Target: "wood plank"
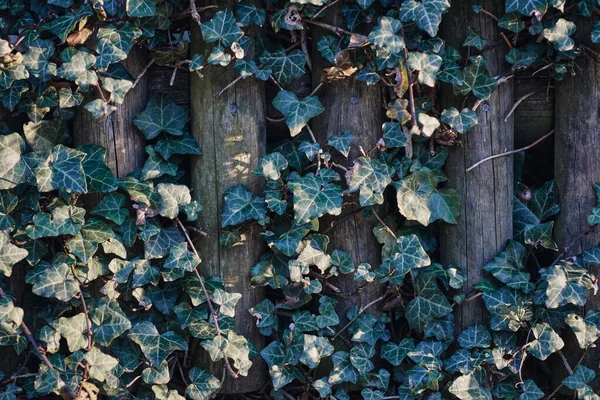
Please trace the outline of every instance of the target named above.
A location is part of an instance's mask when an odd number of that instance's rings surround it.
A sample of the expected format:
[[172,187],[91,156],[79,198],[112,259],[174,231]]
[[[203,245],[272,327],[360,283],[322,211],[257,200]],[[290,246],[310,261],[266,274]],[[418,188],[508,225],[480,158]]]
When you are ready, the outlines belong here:
[[[367,151],[373,148],[381,136],[382,126],[385,116],[382,87],[378,85],[370,87],[363,82],[351,78],[334,85],[326,84],[318,91],[318,96],[326,111],[312,121],[313,130],[319,142],[327,148],[328,138],[333,135],[339,135],[346,130],[354,136],[348,160],[337,154],[340,159],[339,163],[351,168],[352,161],[361,156],[360,147]],[[321,229],[328,229],[334,223],[333,228],[327,233],[330,239],[329,250],[338,249],[349,253],[356,264],[369,263],[375,270],[381,263],[381,247],[374,236],[373,229],[379,222],[373,217],[365,217],[362,212],[356,212],[359,207],[357,195],[352,203],[346,200],[341,215],[354,214],[346,218],[322,218]],[[365,305],[381,296],[386,288],[378,282],[355,282],[353,274],[336,276],[330,281],[342,291],[343,296],[335,296],[338,301],[337,311],[341,321],[340,327],[345,325],[347,311],[355,305]],[[323,69],[332,65],[322,57],[317,49],[317,39],[323,34],[331,34],[316,28],[312,33],[313,86],[317,86],[322,81]],[[341,7],[338,5],[326,11],[324,21],[335,26],[344,26],[344,21],[339,12]],[[371,307],[368,312],[376,313],[376,307]],[[331,149],[335,157],[336,151]],[[378,207],[379,214],[382,207]]]
[[[509,82],[501,85],[477,111],[479,124],[461,138],[463,145],[451,148],[446,167],[448,186],[457,190],[462,195],[458,225],[443,225],[441,230],[440,251],[443,265],[454,264],[462,268],[467,277],[463,291],[469,293],[483,276],[483,266],[501,250],[512,236],[513,172],[513,157],[502,157],[486,163],[467,173],[465,169],[485,157],[513,149],[513,122],[512,117],[505,123],[504,118],[513,104],[513,82]],[[501,40],[496,22],[485,14],[473,12],[472,6],[476,4],[497,15],[503,15],[503,3],[492,0],[478,1],[468,0],[453,4],[442,25],[442,36],[449,45],[461,50],[468,26],[473,27],[489,43],[495,43]],[[456,311],[456,328],[464,328],[474,323],[483,323],[484,305],[480,298],[464,304]],[[490,74],[495,77],[508,71],[504,58],[506,46],[502,43],[488,49],[484,54]],[[446,86],[441,94],[444,107],[454,106],[460,108],[462,100],[454,96],[451,87]]]
[[[204,208],[199,218],[200,225],[209,235],[196,241],[202,260],[199,269],[204,276],[218,276],[225,280],[226,291],[241,293],[243,298],[236,305],[235,328],[237,333],[244,336],[261,351],[266,339],[260,333],[247,309],[264,300],[264,290],[260,288],[254,289],[250,287],[250,268],[257,263],[264,250],[264,241],[259,235],[260,228],[254,223],[247,232],[244,244],[227,249],[219,246],[219,235],[224,191],[237,184],[243,184],[255,193],[259,192],[261,180],[251,175],[259,159],[265,152],[265,101],[264,84],[254,78],[242,80],[221,95],[220,91],[237,77],[235,69],[231,65],[227,67],[214,66],[205,68],[202,80],[195,73],[191,77],[191,130],[203,152],[203,156],[193,157],[191,170],[193,194]],[[256,391],[264,385],[268,376],[262,359],[256,358],[248,376],[234,380],[227,376],[221,393],[244,393]],[[207,59],[210,49],[203,48],[197,24],[193,23],[191,53],[200,53]],[[205,367],[210,367],[212,374],[221,378],[222,368],[204,357],[196,361]]]

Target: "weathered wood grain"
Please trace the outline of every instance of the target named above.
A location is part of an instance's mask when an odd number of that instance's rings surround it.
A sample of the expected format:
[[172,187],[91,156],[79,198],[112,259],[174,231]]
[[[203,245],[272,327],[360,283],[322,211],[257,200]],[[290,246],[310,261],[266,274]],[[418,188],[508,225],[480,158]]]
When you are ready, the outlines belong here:
[[[324,113],[312,120],[313,131],[320,143],[326,145],[328,138],[333,135],[339,135],[344,131],[350,132],[354,138],[348,160],[339,161],[351,168],[352,161],[361,156],[360,147],[367,151],[375,146],[381,135],[385,114],[382,89],[379,85],[368,87],[365,82],[357,81],[352,77],[339,84],[326,84],[318,91],[318,96],[324,107]],[[339,249],[349,253],[356,264],[368,263],[375,269],[381,264],[381,248],[373,233],[373,229],[379,222],[373,217],[365,217],[362,212],[355,211],[359,208],[357,197],[353,203],[345,202],[341,216],[356,212],[348,217],[332,219],[323,218],[322,229],[328,229],[333,222],[333,229],[329,230],[330,249]],[[355,281],[352,274],[332,278],[332,283],[342,291],[343,296],[335,296],[338,301],[337,310],[343,325],[346,320],[346,312],[353,306],[367,304],[382,295],[385,286],[376,282],[368,283]],[[323,69],[332,65],[322,57],[317,49],[317,39],[323,34],[330,34],[316,28],[312,33],[313,88],[322,81]],[[326,13],[324,20],[335,26],[343,26],[343,18],[339,15],[340,5],[331,7]],[[376,307],[372,307],[369,312],[376,313]],[[331,149],[333,153],[339,155],[335,150]],[[343,175],[344,171],[337,170]]]
[[[132,121],[134,116],[142,112],[146,105],[148,96],[147,76],[145,74],[125,97],[123,104],[117,106],[117,110],[104,119],[94,119],[88,111],[80,107],[74,119],[72,133],[74,145],[96,144],[106,149],[106,163],[117,177],[124,177],[142,166],[146,157],[145,148],[145,139],[140,131],[135,126]],[[134,47],[123,64],[133,77],[137,77],[147,64],[148,60],[146,50],[140,47]]]
[[[264,345],[264,339],[247,310],[264,299],[264,289],[250,287],[250,268],[257,263],[264,249],[264,242],[259,233],[259,227],[253,224],[246,234],[246,241],[241,245],[227,249],[219,246],[219,232],[223,207],[223,194],[228,188],[237,184],[243,184],[257,194],[262,182],[252,175],[260,157],[265,154],[265,102],[264,83],[250,78],[239,82],[220,96],[219,92],[237,77],[233,65],[226,67],[208,67],[202,71],[204,78],[191,74],[191,130],[203,152],[203,156],[193,157],[191,169],[193,194],[203,207],[199,222],[209,236],[198,239],[197,244],[202,260],[199,267],[202,274],[222,277],[227,291],[241,293],[243,298],[236,305],[235,327],[237,333],[244,336],[260,350]],[[256,358],[248,376],[234,380],[229,377],[224,381],[223,393],[244,393],[259,390],[265,383],[268,376],[261,358]],[[203,54],[206,60],[210,50],[201,46],[200,33],[197,25],[193,23],[191,52]],[[213,374],[220,377],[223,370],[205,358],[196,360],[205,367],[210,364]]]
[[[448,186],[454,188],[461,194],[460,219],[457,225],[444,225],[441,230],[440,246],[443,265],[454,264],[463,269],[467,277],[464,288],[465,293],[470,292],[483,276],[483,266],[505,246],[512,235],[513,173],[513,157],[502,157],[486,163],[467,173],[465,169],[484,157],[513,149],[513,118],[504,123],[504,119],[513,104],[513,85],[510,81],[501,85],[477,111],[479,124],[461,138],[463,145],[451,148],[446,167]],[[469,0],[454,3],[442,24],[442,36],[448,44],[460,50],[469,25],[491,44],[501,40],[496,22],[482,13],[475,14],[471,7],[476,4],[497,15],[503,15],[503,3],[491,0],[481,2]],[[484,306],[480,298],[464,304],[456,311],[456,328],[463,328],[474,323],[483,323]],[[504,56],[507,48],[501,43],[484,52],[490,74],[496,76],[507,72]],[[446,86],[443,91],[442,102],[444,107],[454,106],[460,108],[462,100],[455,97],[450,86]]]

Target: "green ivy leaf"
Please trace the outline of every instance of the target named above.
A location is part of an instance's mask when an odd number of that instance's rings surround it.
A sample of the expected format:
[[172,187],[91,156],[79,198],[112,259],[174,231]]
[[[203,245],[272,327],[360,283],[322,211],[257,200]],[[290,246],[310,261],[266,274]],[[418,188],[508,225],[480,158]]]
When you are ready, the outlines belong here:
[[86,154],[85,158],[81,164],[85,173],[85,178],[88,192],[94,193],[101,192],[111,192],[116,190],[118,186],[118,182],[117,179],[111,170],[105,163],[105,149],[99,146],[93,145],[85,145],[83,146],[78,146],[76,149]]
[[468,34],[463,43],[463,46],[468,47],[468,46],[477,48],[477,49],[481,51],[487,45],[487,41],[483,39],[470,27],[468,27]]
[[57,75],[67,80],[75,82],[78,86],[85,88],[91,85],[95,85],[98,81],[98,76],[92,69],[96,62],[96,56],[84,50],[80,50],[73,47],[67,47],[61,54],[61,59],[63,60],[63,64],[57,69]]
[[172,219],[176,218],[178,215],[181,207],[191,203],[191,196],[189,188],[187,186],[168,183],[161,183],[157,185],[157,190],[160,196],[160,200],[158,210],[159,214],[165,217]]
[[248,26],[254,24],[261,26],[263,25],[266,19],[266,12],[264,9],[256,7],[255,5],[246,3],[236,3],[235,6],[237,17],[237,21],[241,23],[244,26]]
[[518,12],[526,16],[531,16],[535,12],[541,12],[542,14],[546,11],[547,7],[547,0],[507,0],[505,4],[506,12]]
[[346,157],[348,157],[350,150],[351,144],[353,140],[353,136],[347,131],[343,131],[340,135],[332,135],[328,140],[328,145],[333,147],[343,155]]
[[156,138],[162,131],[176,136],[180,136],[184,134],[183,130],[187,120],[187,109],[177,105],[166,96],[154,96],[150,98],[144,111],[133,119],[134,124],[143,132],[146,139],[150,140]]
[[274,152],[268,154],[260,159],[256,168],[253,173],[254,176],[262,176],[268,179],[277,180],[282,176],[280,171],[285,170],[288,166],[288,162],[282,154],[278,152]]
[[375,45],[388,51],[393,54],[398,54],[404,50],[405,46],[404,40],[402,36],[396,33],[403,27],[399,20],[386,16],[379,19],[378,24],[370,33],[368,36],[368,40]]
[[450,392],[461,400],[492,400],[492,396],[488,389],[481,387],[474,374],[467,374],[459,377],[453,382],[449,389]]
[[493,330],[503,330],[508,329],[515,332],[533,318],[532,299],[530,295],[526,295],[517,290],[503,287],[497,290],[484,291],[482,297],[487,309],[492,315],[489,327]]
[[416,52],[410,52],[407,66],[413,71],[419,71],[418,79],[420,83],[430,87],[435,87],[436,75],[442,64],[442,59],[439,55]]
[[394,366],[399,366],[408,354],[410,352],[414,350],[414,340],[409,338],[405,338],[397,345],[391,341],[383,344],[381,350],[381,357],[388,361],[388,362]]
[[367,156],[363,156],[355,160],[348,183],[349,191],[355,192],[360,190],[359,199],[361,206],[366,206],[383,203],[383,193],[385,189],[391,182],[391,177],[396,171],[384,162]]
[[475,348],[479,348],[481,349],[490,347],[491,345],[492,338],[488,330],[483,325],[477,324],[470,326],[466,329],[462,331],[457,340],[460,346],[465,349],[470,350]]
[[593,344],[600,336],[600,330],[598,326],[600,322],[600,314],[596,311],[592,310],[587,312],[585,319],[580,315],[572,313],[567,315],[564,322],[569,325],[576,337],[580,347],[584,349]]
[[113,340],[120,336],[126,331],[130,329],[132,325],[128,318],[123,312],[117,302],[102,298],[95,305],[91,310],[90,317],[95,326],[93,329],[93,337],[95,342],[103,346],[109,346]]
[[4,232],[0,230],[0,270],[5,276],[10,277],[12,273],[12,268],[14,265],[28,256],[28,251],[10,243],[10,239],[8,235]]
[[126,8],[127,14],[131,17],[153,17],[156,13],[156,5],[155,0],[126,0]]
[[472,109],[466,108],[459,112],[456,108],[453,107],[443,110],[441,117],[441,121],[449,125],[454,130],[459,133],[465,133],[474,126],[478,123],[478,119],[477,115]]
[[208,400],[220,388],[221,384],[219,380],[213,376],[208,371],[194,366],[189,372],[189,376],[191,383],[186,389],[186,395],[193,400]]
[[109,65],[120,61],[126,59],[136,39],[142,35],[142,31],[130,23],[126,23],[119,28],[112,25],[103,26],[99,28],[97,34],[96,53],[98,54],[96,60],[96,68],[101,71],[106,70]]
[[574,40],[570,36],[574,34],[576,27],[574,23],[561,18],[556,21],[554,26],[544,29],[541,34],[545,38],[553,44],[556,51],[568,51],[573,49],[575,45]]
[[200,148],[195,138],[194,138],[188,134],[183,134],[182,136],[176,137],[168,136],[164,139],[158,141],[154,146],[154,150],[166,160],[177,154],[186,155],[201,155],[202,153]]
[[442,19],[442,15],[446,10],[450,8],[450,2],[446,0],[423,0],[419,1],[409,0],[410,1],[403,2],[400,9],[400,14],[402,22],[414,21],[418,27],[426,32],[432,37],[437,36],[438,29]]
[[505,250],[496,256],[482,268],[491,273],[495,278],[509,287],[522,290],[529,293],[532,289],[531,283],[529,282],[531,277],[529,273],[522,271],[527,251],[524,246],[517,242],[511,240]]
[[316,96],[308,96],[300,101],[294,93],[283,90],[278,93],[278,94],[273,101],[273,106],[284,115],[286,123],[290,130],[291,137],[298,135],[311,118],[318,116],[325,110]]
[[116,193],[110,193],[105,196],[102,199],[91,212],[91,215],[99,215],[119,225],[122,225],[129,214],[127,209],[122,208],[125,204],[126,199],[124,195]]
[[306,57],[305,53],[300,50],[293,50],[287,55],[284,50],[277,50],[272,52],[266,51],[260,56],[260,60],[264,69],[270,69],[274,78],[282,85],[287,85],[294,79],[305,74],[305,69]]
[[119,360],[109,355],[104,353],[96,347],[93,347],[90,351],[85,354],[85,359],[90,367],[89,372],[89,377],[100,382],[104,382],[107,378],[111,371],[115,369],[119,363]]
[[88,346],[87,327],[87,318],[85,313],[81,313],[69,318],[59,318],[52,323],[52,327],[63,336],[62,337],[66,339],[70,352],[75,352]]
[[530,342],[526,352],[543,361],[552,354],[564,347],[564,343],[561,337],[553,330],[551,326],[544,322],[540,323],[537,323],[531,328],[536,340]]
[[461,86],[454,86],[454,94],[465,96],[472,92],[479,100],[487,100],[498,85],[498,82],[490,76],[487,70],[485,59],[481,56],[471,58],[471,62],[463,71],[464,80]]
[[522,387],[523,393],[519,396],[519,400],[541,400],[544,396],[544,392],[538,387],[534,381],[530,379],[525,379]]
[[65,42],[68,34],[75,28],[76,24],[80,22],[83,19],[92,15],[93,15],[93,11],[89,4],[84,4],[77,8],[74,13],[69,12],[53,20],[50,25],[50,31],[56,35],[60,40],[61,42]]
[[57,145],[52,150],[47,159],[37,167],[34,173],[36,177],[37,185],[40,192],[48,192],[54,190],[63,190],[69,193],[87,193],[87,186],[82,163],[87,154],[80,151],[61,145]]
[[174,351],[184,351],[188,349],[187,342],[181,336],[174,332],[170,331],[160,334],[154,324],[148,321],[144,321],[133,326],[128,333],[128,337],[133,341],[139,345],[143,353],[153,366],[157,367]]
[[287,183],[294,195],[294,222],[297,224],[303,224],[327,214],[333,215],[337,215],[341,214],[342,196],[343,191],[342,188],[312,173],[309,173],[302,177],[297,177]]
[[409,302],[406,308],[406,317],[411,327],[419,332],[423,332],[426,327],[427,323],[430,318],[440,318],[452,312],[452,308],[437,286],[435,274],[431,273],[425,273],[415,277],[415,287],[417,295],[414,299]]
[[225,46],[230,47],[234,41],[236,42],[243,36],[244,32],[237,26],[234,15],[230,10],[227,9],[222,11],[217,12],[211,20],[201,24],[201,29],[203,40],[207,43],[211,43],[219,41]]
[[224,203],[221,218],[221,227],[237,225],[243,222],[251,220],[263,221],[266,213],[266,206],[262,197],[254,197],[252,192],[242,185],[237,185],[227,189],[224,194]]

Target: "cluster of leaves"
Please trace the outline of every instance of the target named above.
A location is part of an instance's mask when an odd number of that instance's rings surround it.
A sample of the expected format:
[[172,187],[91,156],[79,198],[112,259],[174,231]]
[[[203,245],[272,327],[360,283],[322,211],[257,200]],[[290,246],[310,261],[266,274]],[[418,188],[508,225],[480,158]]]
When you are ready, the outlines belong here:
[[[230,8],[198,7],[192,1],[174,0],[32,1],[0,0],[0,104],[16,117],[0,127],[0,270],[7,279],[24,271],[28,292],[25,303],[3,283],[0,287],[0,344],[38,357],[40,362],[27,358],[2,381],[2,398],[39,397],[54,393],[66,398],[128,397],[208,399],[218,391],[222,381],[190,363],[197,342],[213,361],[224,360],[228,374],[246,376],[255,357],[263,357],[272,380],[271,398],[283,398],[294,380],[302,381],[305,393],[346,400],[357,387],[364,399],[456,397],[461,400],[501,398],[541,399],[544,395],[534,380],[522,377],[525,359],[545,360],[564,346],[561,330],[572,329],[582,349],[589,349],[600,336],[599,313],[578,314],[589,290],[597,287],[587,268],[600,263],[600,246],[543,268],[531,264],[538,248],[557,250],[552,238],[553,218],[559,210],[556,183],[550,182],[515,200],[514,237],[505,250],[483,267],[490,274],[467,299],[462,288],[465,278],[459,267],[434,263],[437,241],[430,226],[458,222],[460,197],[445,185],[444,163],[451,143],[478,123],[476,110],[508,76],[491,77],[482,54],[489,43],[471,28],[462,49],[452,48],[437,36],[442,17],[451,4],[444,0],[357,0],[326,11],[334,2],[325,0],[268,1],[265,9],[243,1]],[[114,112],[137,80],[121,65],[136,43],[146,47],[157,64],[195,73],[232,64],[241,77],[273,81],[281,89],[272,102],[289,127],[290,138],[272,146],[253,173],[266,179],[261,194],[240,185],[228,189],[223,201],[221,246],[235,246],[248,224],[259,223],[269,250],[251,270],[253,285],[271,287],[273,295],[248,310],[270,343],[259,352],[234,330],[235,306],[241,295],[225,291],[221,279],[198,274],[199,259],[186,229],[196,222],[201,206],[192,200],[182,160],[202,153],[186,124],[188,111],[164,96],[154,96],[134,122],[148,141],[145,166],[126,177],[117,179],[106,165],[104,149],[93,145],[72,147],[69,122],[88,94],[84,108],[98,118]],[[255,25],[281,33],[308,30],[312,23],[332,33],[314,39],[321,56],[332,64],[323,77],[328,84],[349,78],[394,89],[379,140],[367,154],[351,159],[352,132],[341,132],[318,144],[308,122],[325,111],[317,93],[301,98],[285,87],[306,72],[307,54],[297,48],[287,49],[263,35],[250,36]],[[506,14],[496,19],[512,47],[505,60],[517,69],[550,69],[557,80],[570,70],[581,48],[574,42],[574,18],[591,16],[595,3],[585,0],[568,7],[561,1],[506,0]],[[372,231],[381,246],[381,265],[355,260],[342,249],[329,249],[329,237],[319,230],[320,218],[341,215],[343,203],[355,202],[363,218],[373,219],[386,199],[396,206]],[[387,285],[381,297],[339,313],[334,282],[340,275],[364,285]],[[485,325],[472,325],[456,336],[453,309],[480,296],[490,314]],[[589,384],[596,373],[580,364],[562,383],[583,399],[597,399]],[[434,92],[448,83],[466,107],[441,109]],[[198,23],[209,55],[189,54],[189,23]],[[321,21],[325,13],[341,12],[345,26],[333,26]],[[86,210],[82,205],[90,193],[103,195],[99,202]],[[589,217],[590,226],[600,223],[598,205]],[[600,41],[600,26],[594,26],[592,41]],[[491,14],[477,6],[474,13]]]

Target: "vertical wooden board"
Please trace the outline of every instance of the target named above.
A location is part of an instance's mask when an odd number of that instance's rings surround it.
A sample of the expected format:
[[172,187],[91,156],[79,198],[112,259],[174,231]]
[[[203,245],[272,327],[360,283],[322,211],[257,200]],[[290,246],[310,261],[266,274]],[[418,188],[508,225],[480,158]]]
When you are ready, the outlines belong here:
[[[81,107],[74,118],[72,136],[75,145],[83,145],[92,144],[101,146],[106,149],[106,163],[117,177],[122,177],[142,167],[146,157],[145,148],[145,139],[143,135],[135,126],[132,121],[134,117],[143,111],[147,102],[148,92],[147,75],[140,79],[135,87],[125,97],[123,104],[117,105],[117,109],[110,115],[103,119],[96,119],[92,117],[91,113]],[[124,66],[133,77],[137,77],[148,63],[147,52],[143,47],[134,46],[124,62]]]
[[[357,81],[353,77],[335,85],[325,84],[318,93],[325,110],[321,115],[312,120],[313,131],[320,143],[326,145],[329,137],[340,134],[344,131],[350,132],[354,138],[348,160],[354,160],[361,156],[360,147],[367,151],[373,148],[381,136],[385,114],[382,87],[379,85],[368,87],[365,82]],[[379,222],[373,217],[364,217],[362,212],[357,212],[349,217],[336,221],[332,229],[327,233],[330,238],[329,250],[338,249],[350,254],[356,265],[360,263],[368,263],[375,269],[381,264],[381,247],[374,236],[373,229]],[[338,303],[337,310],[343,325],[346,320],[346,312],[355,305],[365,305],[383,294],[384,285],[376,282],[367,283],[354,281],[352,273],[332,279],[332,283],[340,289],[346,296],[336,296]],[[321,56],[316,46],[319,36],[332,33],[315,28],[312,33],[313,63],[313,86],[315,87],[321,82],[324,69],[332,65]],[[326,11],[325,21],[335,26],[344,27],[344,22],[339,13],[341,6],[335,6]],[[342,215],[356,211],[359,206],[357,197],[356,204],[343,205]],[[321,228],[327,229],[331,226],[325,218]],[[375,313],[377,308],[373,307],[368,312]]]
[[[505,247],[512,234],[513,174],[513,157],[502,157],[487,162],[467,173],[467,168],[483,158],[513,149],[513,119],[503,120],[513,104],[513,86],[511,81],[500,85],[490,98],[477,109],[479,124],[461,137],[462,145],[451,148],[446,167],[448,186],[457,190],[462,197],[459,222],[455,225],[442,225],[440,241],[441,258],[444,265],[454,264],[462,268],[467,277],[463,293],[470,293],[483,276],[483,266]],[[496,21],[482,13],[476,14],[472,9],[472,5],[479,5],[496,15],[503,15],[504,3],[492,0],[480,1],[468,0],[453,3],[448,14],[444,16],[441,35],[448,44],[466,54],[461,47],[467,33],[467,27],[471,26],[489,43],[496,43],[501,40]],[[479,298],[461,306],[457,311],[456,328],[464,328],[474,323],[483,323],[484,309],[483,301]],[[503,57],[507,49],[504,43],[499,43],[483,52],[491,76],[503,75],[508,69]],[[463,100],[454,96],[452,87],[445,86],[442,95],[443,108],[453,106],[460,109]]]
[[[597,122],[600,118],[600,68],[595,60],[583,53],[576,61],[575,76],[567,75],[562,81],[556,82],[555,123],[555,165],[554,170],[559,192],[561,209],[555,224],[554,234],[556,243],[566,256],[577,255],[600,243],[600,229],[595,229],[592,233],[585,234],[590,228],[587,218],[597,201],[592,185],[600,180],[600,126]],[[600,46],[591,44],[590,36],[592,21],[588,18],[577,22],[576,43],[582,43],[598,53]],[[580,359],[581,351],[572,334],[565,342],[564,353],[572,366]],[[599,365],[600,353],[596,347],[589,350],[582,364],[588,366]],[[600,310],[600,297],[592,295],[590,290],[585,310]],[[555,385],[559,384],[566,375],[557,359],[553,380]],[[596,391],[600,386],[600,380],[597,376],[591,385]],[[595,266],[591,271],[600,278],[600,266]]]
[[[227,249],[219,246],[219,232],[223,207],[223,194],[228,188],[241,183],[256,194],[260,191],[261,180],[251,175],[265,151],[266,141],[264,84],[253,78],[240,81],[219,96],[219,92],[237,77],[232,63],[229,67],[209,66],[202,71],[203,79],[194,73],[191,80],[191,130],[204,154],[192,159],[192,180],[193,196],[204,206],[198,222],[209,236],[198,239],[197,246],[203,262],[198,266],[204,276],[218,276],[225,280],[226,291],[240,293],[242,297],[236,306],[235,327],[237,333],[244,336],[260,350],[264,347],[265,339],[259,332],[248,309],[264,300],[264,289],[250,287],[250,268],[257,263],[264,250],[264,242],[259,233],[259,228],[255,223],[247,233],[244,244]],[[261,359],[256,357],[248,375],[234,380],[227,376],[222,393],[244,393],[256,391],[264,385],[268,375]],[[210,50],[202,46],[198,25],[193,23],[191,51],[208,57]],[[205,358],[197,361],[205,367],[209,364],[214,375],[221,377],[222,369]]]

